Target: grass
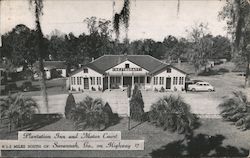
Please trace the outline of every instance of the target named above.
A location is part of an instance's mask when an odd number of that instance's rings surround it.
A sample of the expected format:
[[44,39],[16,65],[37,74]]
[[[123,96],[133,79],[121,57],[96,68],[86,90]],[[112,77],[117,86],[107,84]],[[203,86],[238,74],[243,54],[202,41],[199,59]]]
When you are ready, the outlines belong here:
[[[166,156],[181,156],[186,153],[189,156],[198,156],[196,155],[208,156],[214,154],[213,156],[232,156],[231,153],[235,156],[247,156],[250,145],[248,139],[245,139],[250,137],[250,130],[243,132],[237,129],[229,123],[223,121],[219,119],[201,119],[201,126],[194,131],[194,135],[190,142],[185,145],[185,141],[183,141],[183,135],[179,135],[175,133],[171,133],[167,131],[163,131],[161,128],[157,128],[147,122],[141,123],[131,121],[131,130],[128,130],[128,122],[127,118],[123,118],[119,123],[106,129],[106,131],[121,131],[122,139],[141,139],[145,140],[145,149],[142,151],[76,151],[2,151],[2,156],[10,156],[33,157],[34,155],[46,157],[100,157],[153,157]],[[62,119],[56,122],[38,129],[37,131],[70,131],[74,130],[72,122]],[[12,135],[5,136],[5,139],[16,139],[16,133],[12,133]],[[174,146],[178,147],[176,150],[172,150]],[[216,154],[216,148],[218,149]]]

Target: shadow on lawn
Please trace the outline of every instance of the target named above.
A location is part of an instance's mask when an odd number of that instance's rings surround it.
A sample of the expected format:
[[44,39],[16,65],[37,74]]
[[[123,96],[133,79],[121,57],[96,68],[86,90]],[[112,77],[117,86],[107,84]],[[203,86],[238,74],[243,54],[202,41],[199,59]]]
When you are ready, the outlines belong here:
[[237,157],[242,156],[246,157],[249,153],[247,149],[241,148],[239,149],[236,147],[228,145],[226,146],[222,146],[223,142],[225,138],[223,135],[219,135],[211,136],[204,134],[199,134],[195,136],[192,136],[184,140],[175,141],[168,144],[164,146],[159,149],[155,150],[151,153],[149,154],[153,157],[158,157],[175,156],[173,157],[180,156],[189,156],[193,157],[210,156],[216,156],[216,157],[220,156],[226,157],[224,156]]
[[18,130],[23,130],[32,131],[43,127],[56,122],[60,120],[62,117],[62,115],[60,114],[54,113],[56,114],[35,114],[33,117],[31,122],[25,126]]

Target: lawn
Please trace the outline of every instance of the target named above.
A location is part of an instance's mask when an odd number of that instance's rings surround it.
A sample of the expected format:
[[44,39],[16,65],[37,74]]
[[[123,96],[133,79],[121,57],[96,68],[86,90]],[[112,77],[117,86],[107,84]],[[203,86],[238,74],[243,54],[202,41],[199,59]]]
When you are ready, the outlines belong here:
[[[155,157],[178,156],[200,157],[203,156],[247,156],[250,148],[249,140],[250,136],[250,130],[242,132],[228,122],[225,122],[220,119],[200,119],[201,124],[194,132],[194,134],[189,141],[183,139],[183,135],[179,135],[175,133],[171,133],[167,131],[163,131],[161,128],[157,128],[148,122],[140,123],[131,121],[131,130],[127,130],[127,118],[122,118],[119,123],[106,129],[108,131],[114,131],[118,130],[121,131],[122,139],[141,139],[145,140],[145,149],[142,151],[75,151],[2,151],[2,156],[11,156],[32,157],[35,155],[45,157]],[[61,120],[38,129],[38,131],[69,131],[74,130],[74,127],[70,121],[63,119]],[[4,136],[4,139],[16,139],[16,132],[14,132],[10,135]]]

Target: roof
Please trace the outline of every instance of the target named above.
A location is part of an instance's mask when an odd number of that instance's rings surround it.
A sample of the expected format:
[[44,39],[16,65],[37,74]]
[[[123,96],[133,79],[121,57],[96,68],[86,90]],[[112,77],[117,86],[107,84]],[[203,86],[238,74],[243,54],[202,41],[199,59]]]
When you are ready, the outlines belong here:
[[[157,70],[157,72],[166,68],[166,66],[171,66],[167,64],[149,55],[104,55],[100,57],[84,66],[92,69],[101,74],[105,74],[106,71],[115,66],[127,60],[147,70],[150,74],[154,74]],[[84,68],[81,68],[71,73],[72,74],[74,74],[78,72]],[[172,66],[170,67],[172,67],[184,73],[183,71]]]
[[[45,68],[52,69],[66,69],[67,66],[65,61],[43,61],[44,65]],[[34,67],[38,67],[39,63],[38,65],[38,61],[34,63]]]
[[164,63],[157,59],[149,55],[105,55],[98,58],[92,62],[86,65],[86,66],[91,68],[101,73],[105,73],[105,71],[127,60],[132,62],[145,69],[149,71],[150,72],[154,71],[157,68],[162,65],[164,65]]
[[152,72],[150,73],[154,75],[163,71],[167,69],[168,68],[172,68],[178,71],[179,71],[184,74],[188,74],[182,70],[177,68],[172,65],[166,64],[160,66]]

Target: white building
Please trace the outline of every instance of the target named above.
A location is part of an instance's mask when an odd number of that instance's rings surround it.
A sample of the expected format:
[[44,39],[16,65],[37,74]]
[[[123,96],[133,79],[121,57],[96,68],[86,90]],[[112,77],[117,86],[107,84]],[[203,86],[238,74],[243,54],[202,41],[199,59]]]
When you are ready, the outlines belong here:
[[[56,78],[61,77],[67,77],[66,61],[65,63],[65,61],[45,61],[43,62],[44,66],[44,70],[46,75],[46,79]],[[40,72],[38,70],[39,64],[37,61],[34,65],[35,69],[36,72]],[[35,78],[39,77],[38,73],[35,73],[34,75],[34,79]]]
[[145,89],[158,90],[164,89],[165,90],[184,90],[185,85],[186,73],[179,69],[171,65],[166,64],[155,58],[151,56],[147,55],[105,55],[98,58],[90,63],[75,71],[70,74],[69,79],[69,84],[70,90],[82,91],[83,90],[95,90],[118,89],[122,89],[129,86],[129,84],[133,88],[135,84],[138,84],[141,88]]

